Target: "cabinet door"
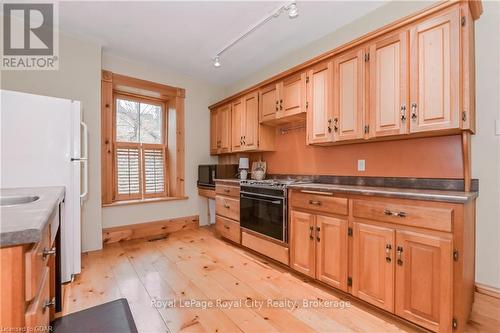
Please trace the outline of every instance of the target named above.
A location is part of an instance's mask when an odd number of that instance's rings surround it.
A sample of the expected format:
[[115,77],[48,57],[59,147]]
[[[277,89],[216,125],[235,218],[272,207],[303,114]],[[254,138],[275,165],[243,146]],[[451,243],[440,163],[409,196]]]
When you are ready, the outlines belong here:
[[306,99],[306,72],[290,76],[279,83],[279,109],[276,116],[277,118],[281,118],[290,116],[298,114],[306,111],[305,107]]
[[353,295],[361,299],[377,306],[391,312],[394,312],[394,246],[395,246],[393,229],[355,222],[353,225],[353,266],[352,289]]
[[460,18],[459,7],[440,16],[432,18],[421,23],[412,28],[410,36],[411,54],[411,63],[410,80],[411,84],[410,127],[411,132],[417,132],[458,128],[460,111],[459,104],[460,74],[459,76],[460,65],[459,46]]
[[213,154],[217,154],[218,146],[219,145],[217,131],[217,109],[212,109],[214,110],[210,110],[210,153]]
[[371,136],[381,137],[382,136],[403,134],[407,133],[408,115],[408,65],[408,32],[406,31],[388,37],[374,43],[370,47],[370,104],[369,108],[371,131]]
[[333,125],[335,141],[348,140],[363,138],[364,132],[364,87],[365,83],[364,79],[365,75],[364,64],[364,54],[363,49],[359,48],[334,58],[334,114]]
[[217,135],[219,144],[218,151],[220,153],[227,153],[231,151],[231,104],[227,104],[219,108],[217,112]]
[[396,263],[396,304],[395,309],[397,315],[416,323],[432,331],[447,332],[452,332],[452,292],[451,288],[453,283],[452,270],[452,243],[450,239],[435,236],[403,231],[397,231],[396,236]]
[[277,88],[277,84],[272,84],[262,88],[259,90],[260,110],[260,123],[276,119],[276,113],[279,109],[279,104]]
[[244,129],[243,134],[244,150],[253,150],[258,149],[259,130],[258,109],[258,96],[257,92],[246,95],[243,99],[245,113],[244,111],[243,127]]
[[342,290],[347,291],[347,225],[347,220],[318,215],[316,217],[316,278],[332,286]]
[[314,277],[315,275],[315,245],[314,232],[315,220],[314,215],[307,213],[291,210],[290,213],[290,234],[291,232],[290,241],[291,252],[290,257],[290,267],[304,274]]
[[333,87],[333,62],[329,61],[308,71],[307,76],[307,100],[306,104],[307,110],[307,140],[308,144],[323,143],[333,141],[333,130],[332,126],[333,116],[333,105],[332,101]]
[[231,143],[232,141],[232,152],[237,152],[243,150],[243,135],[245,123],[244,104],[243,99],[239,99],[232,103],[232,113],[231,120],[232,124],[231,128],[232,138]]

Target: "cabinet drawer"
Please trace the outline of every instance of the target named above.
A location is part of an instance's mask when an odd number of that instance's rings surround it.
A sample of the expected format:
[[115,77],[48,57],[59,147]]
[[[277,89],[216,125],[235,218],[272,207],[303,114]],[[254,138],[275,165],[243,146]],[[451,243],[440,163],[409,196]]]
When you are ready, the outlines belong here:
[[249,233],[242,231],[241,236],[242,237],[241,242],[243,246],[267,256],[286,265],[290,264],[289,263],[289,248],[264,239],[253,235]]
[[43,252],[50,250],[50,229],[48,224],[42,233],[42,238],[40,242],[34,245],[30,250],[25,253],[25,267],[26,271],[25,278],[25,300],[28,301],[32,300],[37,294],[42,281],[43,273],[48,261],[48,255],[44,257]]
[[240,204],[239,199],[229,198],[220,196],[216,196],[216,214],[224,217],[238,221],[240,220]]
[[452,226],[453,208],[449,207],[435,207],[411,205],[394,202],[359,200],[354,200],[353,205],[353,217],[368,219],[405,225],[419,227],[437,230],[451,232]]
[[216,194],[224,195],[229,196],[235,197],[239,197],[240,193],[240,188],[241,187],[216,184]]
[[49,317],[50,312],[48,307],[46,307],[46,302],[50,301],[49,267],[45,267],[41,274],[41,279],[42,285],[39,293],[30,305],[26,311],[25,316],[25,321],[28,332],[35,332],[37,327],[42,326],[49,326],[50,315]]
[[216,229],[221,236],[239,244],[241,243],[240,226],[238,222],[231,220],[225,218],[220,216],[216,216]]
[[322,194],[310,191],[293,191],[291,196],[290,205],[293,207],[313,210],[315,211],[343,215],[348,215],[348,203],[346,198],[335,197],[332,193],[328,193]]

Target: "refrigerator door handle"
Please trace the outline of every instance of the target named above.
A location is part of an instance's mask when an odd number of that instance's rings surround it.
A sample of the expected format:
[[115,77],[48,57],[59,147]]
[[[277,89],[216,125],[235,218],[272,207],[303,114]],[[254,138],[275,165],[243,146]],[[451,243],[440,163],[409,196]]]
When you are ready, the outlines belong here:
[[80,123],[83,129],[83,148],[82,146],[83,153],[79,161],[81,161],[83,165],[83,191],[80,195],[80,200],[82,205],[83,204],[83,200],[87,197],[88,193],[88,129],[87,125],[83,122]]

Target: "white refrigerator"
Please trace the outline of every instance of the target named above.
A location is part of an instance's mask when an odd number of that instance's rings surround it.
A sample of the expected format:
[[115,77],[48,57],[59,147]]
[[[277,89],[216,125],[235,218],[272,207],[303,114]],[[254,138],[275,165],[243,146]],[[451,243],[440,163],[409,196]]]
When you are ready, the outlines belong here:
[[61,246],[61,282],[71,281],[73,275],[81,272],[81,207],[88,192],[88,133],[86,125],[81,121],[81,102],[6,90],[1,90],[0,129],[0,188],[24,187],[65,186],[65,201],[60,228]]

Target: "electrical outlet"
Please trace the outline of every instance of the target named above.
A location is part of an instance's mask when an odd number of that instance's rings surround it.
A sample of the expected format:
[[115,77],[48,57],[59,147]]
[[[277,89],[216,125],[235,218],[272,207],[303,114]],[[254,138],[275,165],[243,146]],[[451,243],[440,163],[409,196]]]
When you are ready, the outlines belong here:
[[366,167],[364,158],[363,160],[358,160],[358,165],[357,167],[358,171],[365,171],[365,167]]

